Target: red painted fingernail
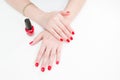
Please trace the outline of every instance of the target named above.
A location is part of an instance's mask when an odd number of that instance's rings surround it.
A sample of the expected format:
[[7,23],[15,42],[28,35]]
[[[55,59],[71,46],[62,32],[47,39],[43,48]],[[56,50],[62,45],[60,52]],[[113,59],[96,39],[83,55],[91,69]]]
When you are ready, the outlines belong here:
[[73,37],[70,37],[70,40],[73,40]]
[[32,40],[29,44],[31,45],[33,42]]
[[59,63],[59,61],[56,61],[57,66]]
[[39,65],[39,63],[35,63],[35,66],[38,67]]
[[75,33],[76,32],[72,32],[73,36]]
[[70,42],[70,40],[68,39],[65,41]]
[[63,40],[61,37],[60,39],[61,43]]
[[48,66],[48,70],[50,71],[52,67],[50,66]]
[[70,11],[66,11],[66,13],[70,13]]
[[42,66],[41,71],[44,72],[45,70],[44,66],[43,68]]

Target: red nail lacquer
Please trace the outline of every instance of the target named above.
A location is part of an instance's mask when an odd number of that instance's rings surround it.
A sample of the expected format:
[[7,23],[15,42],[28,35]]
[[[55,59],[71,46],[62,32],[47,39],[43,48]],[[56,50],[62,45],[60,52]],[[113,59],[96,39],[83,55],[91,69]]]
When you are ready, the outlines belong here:
[[70,13],[70,11],[66,11],[66,13]]
[[48,66],[48,70],[50,71],[52,67],[50,66]]
[[65,41],[70,42],[70,40],[68,39]]
[[66,11],[66,14],[63,16],[69,16],[70,15],[70,11]]
[[59,61],[56,61],[57,66],[59,63]]
[[39,65],[39,63],[35,63],[35,66],[38,67]]
[[60,39],[61,43],[63,40],[61,37]]
[[43,68],[42,66],[41,71],[44,72],[45,70],[44,66]]
[[72,32],[72,35],[76,34],[74,33],[76,32]]
[[32,40],[29,44],[31,45],[33,42]]
[[30,20],[28,19],[29,18],[25,19],[25,26],[26,24],[25,30],[27,34],[27,35],[32,36],[34,33],[34,28],[31,24]]
[[73,37],[70,37],[70,40],[73,40]]

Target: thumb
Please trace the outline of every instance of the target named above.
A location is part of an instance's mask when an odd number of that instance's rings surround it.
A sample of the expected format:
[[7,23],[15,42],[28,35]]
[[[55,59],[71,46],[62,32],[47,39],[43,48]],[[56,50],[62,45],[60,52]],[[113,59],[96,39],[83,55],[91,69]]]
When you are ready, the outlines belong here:
[[31,46],[35,45],[36,44],[43,39],[43,32],[41,32],[41,34],[40,32],[38,36],[34,38],[34,40],[29,43]]
[[63,16],[69,16],[70,15],[70,11],[60,11],[60,14]]

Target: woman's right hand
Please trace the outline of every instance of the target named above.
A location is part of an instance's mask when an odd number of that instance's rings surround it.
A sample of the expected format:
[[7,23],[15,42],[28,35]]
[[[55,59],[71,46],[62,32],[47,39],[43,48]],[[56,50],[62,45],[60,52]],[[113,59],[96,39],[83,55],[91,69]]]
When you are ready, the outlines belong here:
[[49,13],[44,13],[41,18],[38,24],[42,26],[43,28],[49,32],[55,37],[59,40],[62,41],[71,42],[69,41],[73,39],[72,35],[74,34],[74,32],[72,28],[71,28],[69,23],[67,23],[67,22],[64,18],[64,16],[68,16],[69,14],[69,12],[66,12],[66,14],[62,15],[61,12],[47,12]]
[[42,32],[35,38],[34,39],[34,40],[29,43],[31,46],[32,46],[40,42],[41,41],[42,41],[41,46],[35,61],[35,65],[36,67],[40,66],[42,72],[44,72],[47,66],[48,70],[52,70],[51,69],[54,63],[55,60],[56,64],[59,64],[61,55],[61,51],[63,43],[63,42],[58,41],[58,40],[47,31],[44,31]]

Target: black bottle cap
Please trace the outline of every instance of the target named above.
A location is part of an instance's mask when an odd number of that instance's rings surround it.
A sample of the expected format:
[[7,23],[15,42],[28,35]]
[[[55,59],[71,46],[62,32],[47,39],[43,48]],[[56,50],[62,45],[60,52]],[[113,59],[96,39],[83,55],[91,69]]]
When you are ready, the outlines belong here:
[[25,20],[26,29],[31,30],[32,28],[32,26],[30,21],[27,17]]

